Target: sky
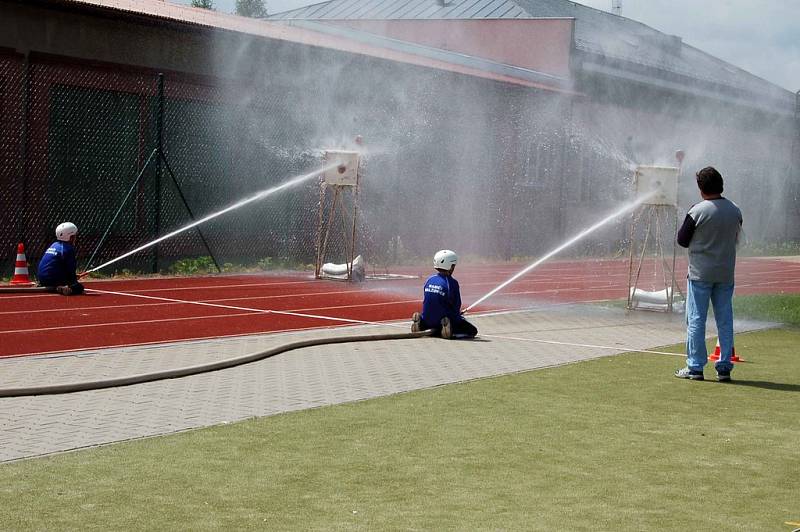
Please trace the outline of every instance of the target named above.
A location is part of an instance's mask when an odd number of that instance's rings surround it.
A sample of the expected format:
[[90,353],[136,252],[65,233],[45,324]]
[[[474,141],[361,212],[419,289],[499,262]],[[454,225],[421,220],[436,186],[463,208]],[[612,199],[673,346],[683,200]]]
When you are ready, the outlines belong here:
[[[622,0],[622,16],[636,20],[663,32],[682,37],[684,42],[794,92],[800,89],[800,0]],[[582,0],[578,3],[611,12],[611,0]]]
[[[686,43],[794,92],[800,89],[800,0],[622,0],[622,15],[643,23],[665,33],[681,36]],[[304,0],[266,0],[268,12],[275,13],[319,2]],[[612,0],[581,0],[577,3],[611,12]],[[234,10],[235,0],[213,0],[218,11],[230,12]],[[180,0],[181,4],[191,0]]]

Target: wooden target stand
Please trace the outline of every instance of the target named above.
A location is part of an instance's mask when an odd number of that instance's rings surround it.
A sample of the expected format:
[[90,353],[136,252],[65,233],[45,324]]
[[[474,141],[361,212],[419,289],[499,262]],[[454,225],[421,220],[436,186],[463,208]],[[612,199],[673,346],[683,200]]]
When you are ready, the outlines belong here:
[[[674,312],[676,288],[684,298],[675,275],[677,248],[675,238],[677,234],[677,190],[680,167],[638,166],[635,172],[636,197],[648,196],[641,206],[633,212],[630,233],[630,244],[627,310],[649,310],[662,311],[670,313]],[[652,249],[652,257],[654,270],[661,266],[661,281],[663,289],[659,291],[647,291],[639,286],[642,271],[648,251],[648,244]],[[671,260],[663,242],[667,235],[671,242]],[[672,218],[672,234],[666,235],[667,226]]]
[[[355,256],[356,234],[358,211],[359,173],[359,152],[336,150],[326,150],[324,154],[324,168],[320,180],[320,196],[318,216],[315,274],[316,279],[327,278],[353,280],[353,264]],[[344,242],[346,267],[339,276],[329,277],[322,270],[329,251],[328,246],[332,236]],[[333,195],[330,202],[326,204],[326,189],[332,190]]]

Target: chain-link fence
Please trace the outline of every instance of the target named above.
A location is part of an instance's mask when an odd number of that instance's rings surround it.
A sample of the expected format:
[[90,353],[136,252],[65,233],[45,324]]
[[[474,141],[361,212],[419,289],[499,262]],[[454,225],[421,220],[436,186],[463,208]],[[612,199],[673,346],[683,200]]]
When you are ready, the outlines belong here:
[[[258,198],[100,269],[100,273],[160,271],[225,268],[227,264],[264,268],[314,268],[320,193],[315,175],[273,195],[262,194],[271,188],[321,168],[325,148],[356,149],[362,152],[356,249],[371,265],[385,269],[429,256],[441,247],[493,259],[540,255],[630,199],[631,165],[644,153],[669,153],[692,125],[690,116],[676,122],[653,119],[659,116],[586,99],[430,69],[330,51],[299,61],[278,57],[245,79],[193,75],[54,57],[0,52],[0,171],[2,175],[0,222],[0,272],[9,275],[18,242],[24,242],[33,266],[53,239],[58,223],[69,220],[79,227],[79,268],[94,268],[244,200]],[[627,240],[624,218],[584,240],[576,249],[582,253],[617,256]],[[327,257],[347,257],[344,240],[328,248]],[[744,199],[755,207],[771,202],[774,195]],[[756,152],[750,161],[764,161],[763,172],[773,171]],[[762,223],[786,225],[784,217]],[[354,145],[355,135],[363,135],[364,145]],[[691,164],[705,162],[703,152]],[[774,165],[787,165],[783,156]]]
[[[34,265],[52,240],[55,226],[68,219],[79,227],[79,260],[81,268],[94,268],[238,202],[321,167],[324,148],[360,149],[363,153],[358,207],[357,250],[373,265],[389,268],[410,258],[425,257],[438,247],[458,247],[466,252],[490,255],[509,252],[495,240],[501,213],[513,211],[495,180],[514,163],[505,161],[491,127],[510,137],[515,133],[492,112],[521,95],[502,89],[487,99],[481,90],[499,90],[491,84],[463,85],[446,99],[447,76],[424,71],[400,93],[376,96],[368,86],[355,95],[351,86],[331,91],[323,74],[312,81],[284,79],[269,86],[117,67],[9,54],[0,57],[0,78],[3,84],[3,206],[2,242],[7,265],[17,240],[26,244],[29,261]],[[320,186],[315,175],[303,182],[181,232],[112,264],[101,273],[167,271],[179,261],[208,256],[205,266],[230,264],[299,268],[313,264],[316,252]],[[345,258],[345,242],[332,240],[326,256]],[[355,134],[363,134],[365,145],[353,146]],[[402,108],[408,98],[414,101],[413,108]]]
[[[183,76],[38,61],[27,63],[20,56],[0,58],[5,100],[19,102],[15,107],[4,106],[3,153],[3,243],[25,242],[32,264],[54,238],[53,229],[67,219],[79,227],[80,256],[84,267],[95,267],[239,201],[320,165],[314,154],[273,148],[292,139],[280,127],[266,131],[260,117],[268,117],[272,124],[290,125],[273,98],[242,106],[231,100],[241,87]],[[111,271],[165,271],[178,259],[207,256],[221,266],[226,263],[310,263],[313,256],[314,234],[316,181],[312,179],[280,194],[279,200],[255,202],[176,235],[114,264]]]

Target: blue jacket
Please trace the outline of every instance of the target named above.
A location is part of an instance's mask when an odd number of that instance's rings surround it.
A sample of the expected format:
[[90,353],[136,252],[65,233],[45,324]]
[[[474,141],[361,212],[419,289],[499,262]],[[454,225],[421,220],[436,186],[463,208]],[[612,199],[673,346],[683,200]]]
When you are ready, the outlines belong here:
[[56,241],[47,249],[39,263],[37,275],[39,283],[44,286],[56,286],[71,285],[77,282],[76,268],[77,266],[74,246],[68,242]]
[[463,320],[460,309],[461,305],[460,287],[457,280],[451,276],[438,273],[433,275],[425,282],[422,315],[422,321],[429,327],[438,328],[443,317],[447,316],[453,324]]

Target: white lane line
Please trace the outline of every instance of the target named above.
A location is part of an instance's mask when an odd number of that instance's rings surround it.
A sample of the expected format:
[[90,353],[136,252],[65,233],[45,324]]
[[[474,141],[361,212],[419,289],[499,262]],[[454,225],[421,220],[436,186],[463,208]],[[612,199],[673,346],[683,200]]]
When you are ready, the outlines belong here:
[[[404,325],[399,325],[382,322],[376,322],[320,315],[297,311],[285,311],[225,305],[200,301],[183,300],[138,294],[128,294],[120,292],[112,292],[93,289],[87,289],[87,291],[126,296],[151,300],[165,301],[171,304],[185,304],[232,310],[244,311],[243,313],[188,317],[145,320],[126,320],[126,321],[71,325],[1,331],[0,334],[8,334],[103,327],[110,326],[119,326],[139,324],[178,322],[198,319],[239,317],[256,314],[266,314],[298,317],[344,323],[377,326],[408,327]],[[356,307],[351,305],[339,307],[321,307],[301,310],[323,310]],[[385,306],[385,302],[360,305],[358,306]]]
[[[233,288],[287,286],[301,284],[318,284],[318,280],[311,279],[306,281],[292,281],[278,282],[256,283],[246,283],[223,285],[200,285],[165,288],[143,288],[130,290],[130,293],[142,293],[172,291],[197,290],[220,288],[226,289]],[[15,299],[36,297],[36,295],[47,296],[55,295],[52,293],[47,293],[37,292],[29,294],[22,294],[16,293],[2,298],[5,299]],[[94,284],[127,284],[126,281],[105,281],[100,279],[88,280],[89,285]],[[157,278],[149,281],[154,282],[162,281],[165,279]],[[143,282],[148,281],[148,279],[138,279],[133,282]]]
[[149,296],[141,294],[130,294],[122,292],[114,292],[92,289],[87,291],[147,299],[165,301],[176,303],[191,304],[231,310],[241,310],[255,313],[283,315],[349,323],[372,325],[377,325],[380,323],[361,320],[334,317],[303,313],[299,312],[264,309],[253,308],[202,302],[160,297],[156,296]]
[[[247,283],[223,285],[200,285],[165,288],[141,288],[133,289],[124,293],[145,293],[160,292],[209,290],[220,289],[273,287],[289,286],[296,285],[319,285],[319,280],[312,279],[307,281],[295,281],[264,283]],[[49,293],[35,292],[37,293],[25,294],[14,293],[14,295],[3,296],[2,300],[30,298],[38,296],[53,296],[53,293]],[[90,279],[86,286],[87,290],[94,282]],[[381,288],[370,288],[365,290],[375,291],[382,290]],[[102,281],[97,281],[97,284],[106,283],[111,284],[113,283]],[[358,291],[356,288],[350,291]],[[124,282],[120,280],[120,285]],[[344,293],[348,291],[340,291]],[[98,291],[102,289],[97,288]]]
[[[57,350],[34,352],[18,353],[0,356],[0,364],[8,362],[9,363],[41,355],[53,355],[51,356],[44,356],[39,360],[45,360],[55,358],[78,356],[86,356],[88,351],[133,347],[182,343],[190,343],[198,341],[202,341],[250,336],[268,334],[303,332],[326,329],[330,329],[330,325],[318,326],[250,332],[186,338],[117,344],[84,347],[66,350]],[[386,323],[380,325],[391,325]]]
[[[33,315],[40,314],[66,312],[89,312],[97,310],[129,309],[142,307],[146,308],[188,303],[189,300],[167,298],[155,296],[147,297],[140,292],[124,292],[108,291],[87,288],[87,291],[109,294],[115,294],[131,296],[141,295],[143,299],[148,299],[158,301],[157,303],[137,304],[125,304],[96,306],[64,307],[44,309],[26,310],[0,311],[0,316],[7,315],[18,315],[22,313]],[[356,293],[384,293],[385,289],[371,288],[358,291],[353,290],[259,296],[248,296],[229,298],[205,299],[200,302],[207,303],[218,303],[226,301],[271,300],[290,298],[326,296],[331,295],[342,295]],[[576,288],[561,288],[537,290],[498,292],[497,296],[510,297],[516,296],[567,292],[584,292],[594,290],[609,290],[602,287],[594,287],[590,289]],[[297,311],[317,310],[326,308],[337,309],[351,307],[374,306],[380,304],[390,304],[407,303],[422,300],[420,299],[396,301],[355,305],[344,305],[332,307],[316,307],[297,309]],[[243,307],[233,307],[238,309]]]
[[172,291],[201,290],[226,289],[237,288],[250,288],[284,286],[302,285],[316,283],[319,282],[311,279],[306,281],[267,282],[261,283],[248,283],[217,285],[201,285],[176,287],[150,288],[138,288],[130,290],[131,293],[146,293]]
[[[387,323],[370,321],[359,320],[348,318],[340,318],[287,310],[280,310],[264,309],[245,307],[240,307],[232,305],[223,305],[216,303],[206,303],[202,301],[188,301],[180,299],[174,299],[166,297],[148,296],[141,294],[127,294],[124,292],[113,292],[92,289],[89,291],[123,296],[136,297],[146,299],[153,299],[163,301],[169,301],[175,303],[184,303],[188,305],[198,305],[210,307],[222,308],[230,310],[243,310],[260,314],[275,314],[283,316],[290,316],[320,320],[325,320],[334,321],[342,323],[356,323],[360,325],[387,325]],[[347,306],[338,308],[349,308]],[[315,310],[323,310],[321,309],[312,309]]]
[[[205,303],[201,302],[177,300],[139,294],[130,294],[113,292],[97,291],[104,293],[110,293],[148,299],[167,300],[172,303],[183,303],[229,309],[245,310],[245,312],[236,314],[225,314],[195,317],[173,318],[158,320],[150,320],[118,322],[75,326],[68,326],[0,332],[3,333],[46,331],[64,329],[96,327],[145,323],[159,323],[200,319],[235,317],[248,316],[253,313],[262,314],[276,314],[311,318],[375,326],[384,326],[407,329],[407,322],[373,322],[308,314],[295,312],[266,310]],[[685,357],[685,354],[665,352],[620,346],[605,346],[601,345],[538,339],[501,335],[483,334],[479,337],[577,347],[603,349],[622,353],[626,352],[656,354]],[[228,337],[247,336],[258,333],[252,332],[229,335],[220,335],[186,339],[166,340],[142,343],[122,344],[89,348],[81,348],[73,351],[84,351],[88,349],[101,349],[156,344],[194,341]],[[509,309],[479,314],[487,316],[509,313],[519,313],[520,309]],[[322,327],[311,327],[307,328],[284,329],[272,331],[265,331],[271,334],[284,332],[317,329]],[[62,352],[60,351],[16,354],[3,358],[10,358]],[[601,302],[607,300],[595,300]]]
[[749,282],[735,285],[736,288],[743,287],[757,287],[771,285],[780,285],[778,286],[793,284],[800,282],[800,278],[796,279],[783,280],[763,281],[758,281],[754,280]]
[[[228,298],[217,300],[183,301],[173,302],[175,301],[140,304],[114,305],[107,306],[62,308],[52,309],[46,309],[31,311],[24,311],[24,313],[32,315],[46,313],[65,312],[74,313],[80,311],[85,312],[99,310],[109,310],[122,309],[127,310],[140,308],[147,309],[166,306],[173,306],[185,303],[213,303],[221,301],[264,299],[265,298],[239,298],[235,299]],[[419,303],[421,299],[409,299],[405,300],[380,301],[376,302],[322,307],[310,307],[291,310],[285,312],[305,312],[321,310],[334,310],[350,308],[376,307],[383,306],[414,303]],[[12,311],[8,312],[0,312],[0,315],[9,314],[19,315],[21,311]],[[261,312],[277,313],[281,311],[261,309]],[[235,306],[231,308],[241,308]]]
[[598,349],[613,350],[617,352],[636,352],[685,357],[686,355],[682,353],[674,353],[634,348],[630,348],[618,346],[605,346],[593,344],[587,344],[570,342],[566,342],[519,337],[499,335],[480,335],[481,337],[492,338],[549,344],[575,347],[596,348]]
[[[72,307],[63,307],[47,309],[26,310],[4,311],[0,311],[0,316],[5,315],[25,313],[26,314],[35,314],[39,313],[89,311],[100,309],[127,309],[141,307],[152,307],[170,305],[187,302],[187,300],[172,300],[168,298],[161,298],[164,300],[157,303],[141,304],[127,304],[96,306]],[[203,302],[214,303],[226,301],[256,300],[265,299],[278,299],[291,297],[295,298],[309,296],[313,297],[331,295],[339,295],[353,293],[353,291],[337,291],[333,292],[323,292],[259,296],[249,297],[209,299],[201,300]],[[97,289],[86,288],[87,291],[92,291],[111,294],[123,294],[131,296],[136,295],[144,295],[139,292],[107,292]],[[362,292],[384,292],[380,289],[367,289]],[[157,299],[154,295],[152,299]]]
[[10,334],[64,330],[92,328],[109,327],[157,323],[177,322],[191,320],[222,318],[248,316],[253,316],[251,312],[234,314],[221,314],[200,316],[144,320],[108,322],[89,324],[82,324],[34,328],[0,331],[0,334]]

